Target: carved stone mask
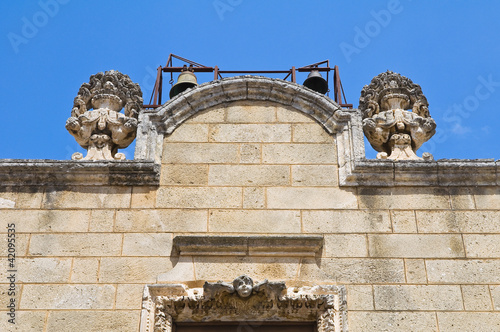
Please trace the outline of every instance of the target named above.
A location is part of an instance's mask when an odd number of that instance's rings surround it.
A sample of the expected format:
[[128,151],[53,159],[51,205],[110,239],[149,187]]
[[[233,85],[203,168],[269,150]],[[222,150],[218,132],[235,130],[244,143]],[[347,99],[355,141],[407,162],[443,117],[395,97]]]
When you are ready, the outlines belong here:
[[249,277],[245,275],[242,275],[234,280],[233,282],[233,286],[238,295],[243,298],[249,297],[252,293],[253,287],[253,280]]

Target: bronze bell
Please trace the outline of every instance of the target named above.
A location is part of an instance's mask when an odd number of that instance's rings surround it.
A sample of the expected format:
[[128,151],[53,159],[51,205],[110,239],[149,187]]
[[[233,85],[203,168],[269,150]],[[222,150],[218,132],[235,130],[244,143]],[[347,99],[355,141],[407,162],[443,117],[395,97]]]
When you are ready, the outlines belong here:
[[312,70],[309,74],[307,78],[304,82],[303,85],[308,88],[325,95],[328,90],[328,84],[326,80],[322,77],[318,70]]
[[188,70],[189,71],[184,71],[179,74],[177,82],[171,89],[169,94],[170,98],[172,98],[184,91],[188,89],[193,87],[198,86],[197,79],[194,73],[193,72]]

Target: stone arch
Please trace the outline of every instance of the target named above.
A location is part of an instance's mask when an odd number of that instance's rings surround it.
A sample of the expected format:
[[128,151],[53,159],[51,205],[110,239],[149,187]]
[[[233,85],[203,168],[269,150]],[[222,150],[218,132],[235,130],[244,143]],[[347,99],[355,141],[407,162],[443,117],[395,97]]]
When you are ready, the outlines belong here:
[[175,97],[154,111],[145,111],[149,115],[149,119],[155,126],[158,134],[170,134],[185,121],[198,113],[217,105],[238,101],[251,100],[272,102],[290,107],[316,120],[329,134],[333,134],[341,130],[350,118],[350,114],[329,98],[297,84],[283,80],[257,76],[238,76],[210,82],[201,85],[193,89],[189,89]]

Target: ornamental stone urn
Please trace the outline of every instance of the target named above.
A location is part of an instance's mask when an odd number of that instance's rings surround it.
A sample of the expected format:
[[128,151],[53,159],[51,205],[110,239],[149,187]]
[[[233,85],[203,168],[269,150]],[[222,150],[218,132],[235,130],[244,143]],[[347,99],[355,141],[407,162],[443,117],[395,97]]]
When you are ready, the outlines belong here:
[[[83,83],[74,101],[74,106],[71,113],[71,117],[66,121],[66,128],[83,148],[87,149],[87,156],[83,157],[81,153],[77,152],[72,155],[72,160],[125,160],[125,154],[116,152],[120,148],[125,148],[130,145],[136,136],[138,115],[143,104],[142,93],[138,84],[132,82],[128,76],[117,71],[111,70],[104,73],[101,72],[91,76],[89,83]],[[119,112],[125,107],[124,114]]]
[[423,94],[419,85],[414,83],[409,79],[397,73],[388,71],[373,78],[370,84],[362,88],[359,106],[363,119],[363,130],[372,147],[378,152],[377,159],[403,160],[432,160],[432,154],[424,153],[422,159],[416,155],[417,149],[434,135],[436,126],[434,120],[430,117],[427,100]]

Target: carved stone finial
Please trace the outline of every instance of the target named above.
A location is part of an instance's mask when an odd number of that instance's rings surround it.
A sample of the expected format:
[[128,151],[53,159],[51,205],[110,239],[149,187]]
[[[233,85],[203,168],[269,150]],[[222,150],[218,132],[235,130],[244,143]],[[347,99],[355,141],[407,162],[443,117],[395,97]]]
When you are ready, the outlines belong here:
[[363,119],[363,130],[373,148],[378,151],[377,159],[406,160],[433,160],[427,153],[423,159],[416,155],[417,149],[434,135],[436,125],[429,113],[427,99],[423,94],[420,86],[409,79],[397,73],[388,71],[373,78],[370,84],[362,88],[359,106]]
[[[77,95],[74,100],[74,105],[70,117],[66,123],[66,128],[83,148],[87,149],[87,157],[78,152],[73,154],[72,160],[125,160],[124,154],[116,152],[120,148],[125,148],[130,145],[135,138],[137,127],[137,119],[143,103],[142,93],[138,84],[132,82],[128,75],[112,70],[104,73],[100,72],[90,77],[90,82],[82,84]],[[125,108],[124,113],[120,113],[121,108]]]

